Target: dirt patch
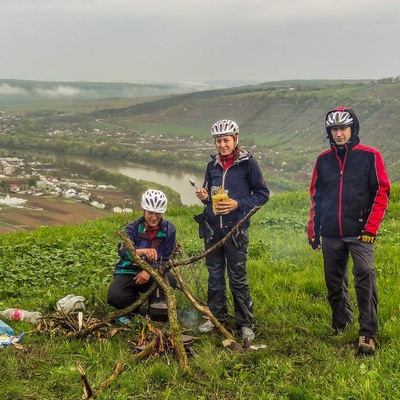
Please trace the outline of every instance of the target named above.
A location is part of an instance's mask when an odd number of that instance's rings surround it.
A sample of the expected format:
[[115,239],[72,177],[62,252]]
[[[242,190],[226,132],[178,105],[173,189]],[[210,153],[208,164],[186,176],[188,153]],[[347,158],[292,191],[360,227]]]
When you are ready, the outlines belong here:
[[91,190],[92,196],[98,201],[105,204],[110,205],[113,207],[129,208],[136,209],[140,208],[140,204],[136,204],[132,197],[130,196],[115,190]]
[[[49,198],[26,195],[20,195],[17,193],[11,197],[23,198],[27,200],[23,208],[18,208],[1,206],[0,215],[0,234],[21,231],[29,231],[42,226],[48,226],[71,225],[78,224],[86,221],[104,218],[111,215],[114,211],[96,208],[89,205],[62,198]],[[122,193],[117,191],[96,191],[96,195],[103,196],[105,202],[116,207],[127,207],[134,208],[125,200],[129,198]]]

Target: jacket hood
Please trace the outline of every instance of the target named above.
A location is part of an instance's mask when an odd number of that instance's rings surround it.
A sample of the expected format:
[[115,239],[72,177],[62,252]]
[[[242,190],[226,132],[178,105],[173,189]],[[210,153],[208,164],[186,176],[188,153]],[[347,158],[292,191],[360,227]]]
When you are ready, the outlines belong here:
[[[324,121],[326,121],[328,115],[333,112],[338,111],[345,111],[349,112],[353,119],[353,123],[351,126],[351,137],[349,142],[348,143],[350,147],[354,147],[355,145],[359,143],[359,122],[358,118],[353,110],[349,107],[338,107],[334,109],[327,112],[326,116]],[[336,146],[335,142],[331,133],[331,127],[326,127],[327,137],[329,139],[331,147]]]

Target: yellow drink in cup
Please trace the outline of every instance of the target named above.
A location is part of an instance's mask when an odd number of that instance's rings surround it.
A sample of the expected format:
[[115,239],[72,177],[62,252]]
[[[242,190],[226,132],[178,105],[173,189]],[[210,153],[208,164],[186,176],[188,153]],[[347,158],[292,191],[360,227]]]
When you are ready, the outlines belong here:
[[212,202],[212,207],[214,214],[217,214],[216,208],[216,204],[221,201],[225,201],[229,199],[228,192],[227,190],[223,190],[221,186],[216,189],[217,190],[212,190],[212,196],[211,194]]

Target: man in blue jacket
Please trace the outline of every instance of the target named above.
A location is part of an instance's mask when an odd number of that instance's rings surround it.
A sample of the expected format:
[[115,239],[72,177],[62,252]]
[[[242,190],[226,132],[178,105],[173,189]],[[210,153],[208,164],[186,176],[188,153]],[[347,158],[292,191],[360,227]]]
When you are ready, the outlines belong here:
[[[205,205],[205,216],[208,229],[204,235],[205,247],[206,251],[229,233],[232,228],[256,206],[261,206],[269,200],[269,192],[258,164],[250,154],[239,147],[239,128],[236,122],[229,120],[221,120],[212,125],[211,132],[218,152],[207,165],[203,187],[196,190],[196,195]],[[240,231],[226,244],[209,254],[206,258],[206,264],[209,272],[208,285],[208,307],[215,317],[222,323],[226,320],[227,312],[225,270],[227,269],[230,288],[234,302],[235,321],[242,334],[242,338],[251,341],[255,338],[254,330],[253,302],[251,298],[246,269],[247,253],[249,241],[248,229],[250,222],[246,221],[241,227]],[[199,326],[200,332],[205,333],[211,331],[215,326],[208,320]],[[216,192],[229,194],[227,199],[213,203],[213,196]]]
[[375,338],[378,333],[378,320],[377,315],[378,297],[374,265],[374,241],[388,205],[388,198],[390,190],[390,184],[382,155],[374,148],[360,144],[359,135],[359,121],[352,108],[340,107],[328,112],[325,119],[326,132],[330,142],[330,148],[319,155],[315,164],[310,186],[311,204],[310,216],[308,224],[308,235],[309,243],[314,250],[323,251],[325,280],[328,291],[328,299],[332,312],[332,326],[335,333],[340,333],[353,322],[353,313],[350,303],[348,288],[348,263],[350,254],[353,260],[354,283],[359,311],[359,331],[358,354],[375,354]]
[[[135,246],[137,255],[152,266],[157,269],[164,265],[170,258],[176,246],[176,231],[175,227],[171,222],[164,219],[163,216],[167,208],[167,199],[164,193],[160,191],[150,189],[143,194],[141,200],[142,216],[128,225],[124,230]],[[126,247],[122,246],[118,251],[120,258],[115,267],[114,277],[109,288],[107,300],[110,305],[118,309],[122,309],[127,307],[133,303],[139,298],[139,294],[147,291],[154,281],[147,272],[136,265]],[[163,292],[159,288],[149,297],[149,304],[158,301],[164,301],[165,297]],[[167,273],[168,279],[172,286],[175,286],[176,282],[172,274]],[[128,323],[130,320],[122,318],[122,322]]]

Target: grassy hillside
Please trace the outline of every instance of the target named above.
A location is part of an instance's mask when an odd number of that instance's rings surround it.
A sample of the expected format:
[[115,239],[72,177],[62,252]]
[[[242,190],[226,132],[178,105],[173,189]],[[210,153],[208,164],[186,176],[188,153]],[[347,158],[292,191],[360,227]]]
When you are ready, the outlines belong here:
[[328,147],[323,121],[327,111],[339,105],[345,105],[353,107],[359,117],[361,126],[360,137],[363,143],[378,147],[385,157],[392,179],[398,181],[400,177],[397,155],[400,149],[398,137],[400,121],[400,105],[397,99],[400,94],[400,83],[387,83],[385,84],[362,84],[347,86],[323,86],[318,88],[298,85],[291,90],[287,87],[261,90],[254,87],[241,90],[237,88],[204,92],[170,98],[121,109],[105,110],[95,113],[108,121],[135,130],[171,136],[209,138],[209,130],[212,123],[221,118],[231,118],[239,123],[241,134],[240,139],[244,146],[255,146],[256,150],[265,152],[269,160],[263,160],[266,167],[273,172],[272,163],[285,174],[293,163],[303,167],[312,162],[319,151]]
[[[135,99],[127,98],[72,101],[63,100],[26,103],[3,107],[3,117],[0,121],[0,144],[11,149],[37,149],[121,159],[189,170],[203,171],[209,152],[214,151],[209,131],[212,123],[221,118],[230,118],[236,120],[240,127],[240,143],[254,155],[263,170],[267,183],[274,192],[293,190],[305,190],[308,186],[314,161],[318,153],[328,147],[324,125],[326,111],[339,105],[352,106],[359,117],[361,125],[360,136],[362,143],[376,147],[383,153],[392,183],[400,180],[400,172],[398,154],[400,150],[399,138],[400,114],[400,83],[387,79],[379,81],[287,81],[267,83],[256,85]],[[101,84],[105,93],[108,84]]]
[[[378,352],[374,357],[355,357],[357,326],[352,327],[344,336],[336,337],[331,336],[329,307],[326,299],[321,254],[309,249],[305,232],[309,203],[306,191],[272,196],[271,200],[252,217],[248,272],[256,316],[256,344],[267,345],[264,349],[237,353],[223,348],[220,334],[199,335],[195,329],[201,318],[189,305],[181,293],[177,293],[180,312],[185,311],[191,319],[182,318],[182,325],[195,330],[189,333],[199,336],[194,345],[195,357],[190,358],[191,371],[182,375],[173,354],[159,355],[137,363],[132,361],[132,345],[139,337],[143,321],[137,318],[128,330],[119,330],[113,337],[106,339],[92,338],[88,340],[66,339],[63,335],[29,332],[33,327],[25,322],[8,322],[17,333],[26,332],[21,342],[24,348],[5,347],[1,352],[1,397],[6,400],[17,399],[44,400],[80,398],[82,391],[76,366],[79,361],[85,369],[89,380],[95,388],[110,375],[117,360],[126,363],[125,371],[101,394],[100,399],[369,399],[391,399],[399,397],[400,315],[397,292],[400,282],[399,255],[400,185],[394,185],[391,195],[390,205],[376,244],[376,268],[380,297],[379,319],[380,331]],[[56,301],[68,294],[83,295],[86,299],[85,317],[101,317],[112,311],[105,300],[116,258],[117,237],[114,232],[139,215],[135,213],[70,227],[43,228],[27,233],[0,235],[2,289],[0,293],[0,309],[15,307],[40,311],[45,315],[53,313]],[[197,236],[197,227],[192,216],[200,211],[200,207],[171,207],[165,216],[177,225],[178,239],[183,248],[182,260],[197,254],[204,248]],[[198,297],[205,301],[206,279],[204,261],[181,268],[186,282]],[[351,287],[352,303],[355,309],[355,293]],[[230,321],[227,326],[239,337]],[[232,302],[228,305],[232,314]]]

